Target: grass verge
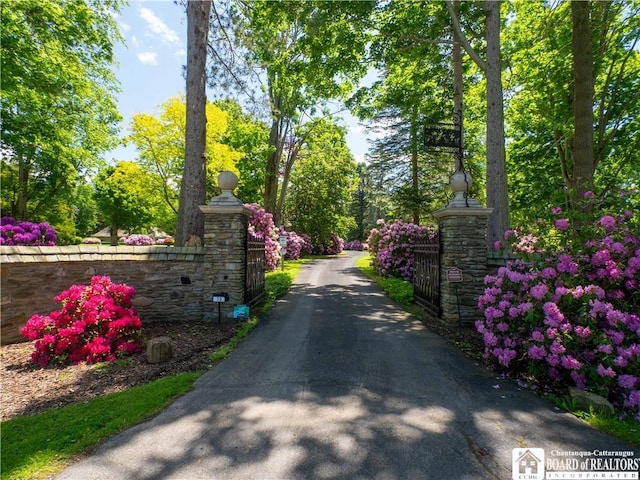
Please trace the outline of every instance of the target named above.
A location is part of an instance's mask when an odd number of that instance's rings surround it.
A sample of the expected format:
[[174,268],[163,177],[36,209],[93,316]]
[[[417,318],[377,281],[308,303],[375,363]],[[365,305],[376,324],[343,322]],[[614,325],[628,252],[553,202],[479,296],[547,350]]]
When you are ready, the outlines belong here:
[[[628,442],[636,447],[640,447],[640,423],[632,418],[621,419],[613,415],[607,415],[592,411],[588,412],[580,411],[565,398],[550,395],[545,398],[552,403],[589,423],[592,427]],[[356,265],[365,275],[376,283],[390,298],[398,303],[420,319],[423,313],[419,306],[413,303],[413,285],[409,282],[394,278],[384,278],[379,276],[371,265],[371,258],[368,254],[356,260]],[[453,341],[461,350],[465,350],[464,345],[459,345]]]
[[1,476],[3,480],[47,478],[63,469],[75,456],[87,451],[98,443],[128,427],[150,418],[167,406],[176,398],[191,390],[194,381],[199,377],[201,373],[182,373],[88,401],[58,409],[52,409],[36,415],[11,419],[1,424],[0,439],[2,445],[1,456],[2,471]]
[[[58,409],[51,409],[37,415],[11,419],[0,424],[1,458],[1,480],[43,479],[49,478],[63,470],[75,457],[89,451],[99,443],[131,426],[149,419],[165,408],[175,399],[191,390],[194,382],[203,372],[177,374],[119,392],[96,398],[84,403],[72,405]],[[285,295],[306,259],[285,262],[285,269],[267,273],[265,280],[266,303],[249,319],[241,324],[237,333],[229,342],[211,354],[212,361],[221,361],[259,324],[259,315],[265,313],[272,305],[275,300]]]
[[414,305],[413,284],[409,282],[393,277],[385,278],[377,275],[375,269],[371,264],[371,258],[368,254],[357,259],[356,266],[369,278],[373,281],[393,300],[406,308]]

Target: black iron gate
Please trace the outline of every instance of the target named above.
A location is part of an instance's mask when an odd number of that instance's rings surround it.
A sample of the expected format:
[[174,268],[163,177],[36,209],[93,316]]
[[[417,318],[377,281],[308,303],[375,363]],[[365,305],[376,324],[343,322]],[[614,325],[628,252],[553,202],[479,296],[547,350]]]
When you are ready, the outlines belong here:
[[247,232],[246,251],[246,261],[245,294],[245,304],[252,306],[258,305],[264,301],[265,271],[266,264],[265,251],[265,243],[264,239]]
[[438,231],[434,236],[425,242],[414,247],[414,300],[432,314],[439,317],[441,313],[440,276],[440,236]]

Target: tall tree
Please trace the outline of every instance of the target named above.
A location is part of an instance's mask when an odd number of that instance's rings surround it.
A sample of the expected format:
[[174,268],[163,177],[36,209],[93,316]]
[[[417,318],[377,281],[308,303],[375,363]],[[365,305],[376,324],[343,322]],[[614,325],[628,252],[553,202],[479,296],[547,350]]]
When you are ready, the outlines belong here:
[[640,129],[640,53],[637,48],[640,41],[640,1],[590,2],[593,85],[593,99],[590,111],[583,116],[591,121],[579,130],[592,140],[593,162],[581,163],[583,156],[577,156],[575,137],[578,133],[575,120],[574,81],[572,46],[573,28],[571,16],[571,3],[550,4],[521,1],[514,3],[513,19],[505,30],[505,53],[510,58],[508,103],[509,167],[512,188],[511,197],[515,222],[524,223],[543,216],[553,205],[562,205],[567,209],[580,209],[583,199],[576,187],[577,172],[587,166],[586,177],[592,179],[597,204],[625,201],[624,209],[629,209],[634,197],[617,195],[620,189],[636,188],[640,183],[640,159],[636,153],[640,147],[640,137],[636,134]]
[[366,32],[368,15],[375,2],[294,1],[288,2],[257,1],[247,2],[229,0],[227,14],[223,7],[216,9],[213,19],[216,25],[212,29],[215,60],[212,64],[214,78],[225,78],[219,82],[251,95],[251,82],[260,83],[268,102],[268,120],[270,125],[269,144],[271,148],[265,170],[264,206],[279,222],[280,214],[277,207],[280,176],[285,148],[296,127],[302,125],[307,118],[313,116],[315,106],[324,99],[342,97],[352,89],[355,80],[366,73],[364,57],[367,40]]
[[292,171],[290,193],[287,198],[286,217],[291,224],[294,231],[311,235],[314,244],[329,244],[332,232],[343,237],[353,228],[354,222],[349,213],[349,208],[357,180],[357,166],[346,143],[346,130],[328,120],[322,120],[315,130],[315,134],[309,138],[302,146],[299,159]]
[[[380,80],[369,87],[360,90],[352,101],[355,113],[383,136],[373,142],[371,151],[372,171],[378,171],[381,178],[386,178],[396,206],[395,213],[400,216],[416,223],[429,218],[429,214],[447,199],[439,185],[447,182],[447,175],[454,163],[451,154],[443,154],[432,151],[425,151],[423,131],[424,124],[451,123],[454,119],[453,113],[461,106],[461,90],[451,76],[460,81],[464,74],[461,62],[456,63],[456,68],[452,68],[451,50],[454,45],[449,16],[444,5],[434,2],[415,2],[394,1],[386,3],[376,16],[376,23],[379,33],[372,45],[374,65],[380,72]],[[451,95],[452,89],[459,95]]]
[[180,191],[180,197],[176,235],[176,245],[202,245],[204,237],[204,219],[199,207],[206,202],[206,160],[205,156],[206,140],[206,74],[207,46],[211,0],[188,0],[187,5],[187,24],[188,28],[187,45],[186,103],[185,161]]
[[487,241],[489,247],[502,238],[503,234],[509,227],[509,201],[507,183],[504,124],[504,114],[502,80],[502,69],[500,51],[500,39],[501,23],[500,10],[501,0],[489,0],[485,1],[486,23],[485,33],[486,45],[486,60],[483,60],[469,42],[461,28],[457,12],[452,0],[447,0],[447,4],[455,31],[466,52],[486,75],[486,122],[487,126],[486,135],[486,185],[487,207],[495,209],[489,218]]
[[[172,97],[161,105],[158,116],[142,113],[135,114],[130,125],[131,133],[126,140],[134,144],[139,154],[139,162],[147,171],[155,174],[151,179],[165,206],[163,210],[168,217],[161,220],[164,228],[174,232],[178,207],[180,178],[184,170],[184,159],[186,130],[186,106],[184,97]],[[206,169],[206,197],[210,198],[216,193],[217,183],[217,175],[224,170],[237,171],[236,164],[243,155],[223,143],[228,130],[228,114],[212,103],[206,102],[206,121],[205,154],[207,158]]]
[[592,28],[590,19],[591,1],[571,1],[573,73],[574,83],[573,101],[574,123],[574,140],[573,157],[574,163],[573,188],[575,192],[576,204],[581,211],[590,204],[581,200],[585,192],[593,188],[593,181],[595,170],[593,151],[593,124],[594,90]]
[[118,86],[113,73],[115,43],[122,40],[114,18],[123,3],[119,0],[14,0],[0,3],[2,21],[0,27],[2,48],[0,52],[1,69],[0,110],[2,141],[3,176],[11,183],[3,183],[3,189],[13,193],[10,197],[3,196],[3,213],[22,219],[40,219],[45,215],[48,205],[72,199],[77,179],[98,165],[100,155],[116,145],[116,124],[120,120],[114,96]]

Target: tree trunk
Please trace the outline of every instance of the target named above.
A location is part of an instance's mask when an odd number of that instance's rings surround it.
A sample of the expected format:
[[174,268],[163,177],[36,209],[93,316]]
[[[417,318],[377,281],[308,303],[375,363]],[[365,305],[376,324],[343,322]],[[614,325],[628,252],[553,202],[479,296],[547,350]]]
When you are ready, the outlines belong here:
[[264,207],[267,212],[275,215],[277,207],[278,188],[279,180],[279,170],[283,149],[283,125],[284,119],[278,114],[274,113],[273,116],[269,139],[269,145],[271,152],[267,160],[266,170]]
[[419,225],[420,219],[419,183],[418,168],[418,120],[417,107],[413,108],[410,130],[411,156],[412,193],[413,195],[412,215],[414,224]]
[[180,198],[176,236],[176,246],[201,246],[204,238],[204,219],[199,207],[206,202],[206,161],[205,157],[206,135],[206,71],[207,43],[211,0],[188,0],[187,5],[187,24],[188,28],[187,53],[186,109],[185,160],[180,192]]
[[[454,119],[459,122],[460,129],[462,135],[463,121],[463,76],[462,63],[461,40],[454,27],[452,38],[453,38],[452,55],[453,70],[454,74],[453,91],[454,115]],[[462,162],[462,158],[455,157],[454,171],[459,171]],[[453,2],[454,7],[454,11],[457,11],[458,0]]]
[[284,226],[284,205],[290,176],[293,166],[297,159],[301,146],[307,136],[302,136],[304,138],[296,139],[291,146],[283,169],[282,182],[278,196],[277,204],[275,213],[273,215],[276,226]]
[[504,118],[501,76],[500,41],[500,0],[487,0],[486,5],[487,16],[486,25],[487,51],[486,73],[487,81],[487,164],[486,180],[487,207],[495,209],[488,221],[488,235],[487,242],[490,249],[495,241],[502,239],[505,231],[509,229],[509,212],[506,169],[504,132]]
[[573,72],[574,78],[574,99],[573,103],[574,115],[574,139],[572,151],[573,163],[573,186],[572,193],[574,206],[581,211],[587,211],[589,203],[584,202],[584,193],[592,188],[595,170],[593,150],[593,112],[594,88],[592,37],[590,21],[590,13],[591,1],[571,1],[572,31]]
[[17,220],[27,220],[28,185],[29,181],[29,161],[25,159],[23,152],[17,152],[18,162],[18,185],[17,198],[12,213],[13,217]]

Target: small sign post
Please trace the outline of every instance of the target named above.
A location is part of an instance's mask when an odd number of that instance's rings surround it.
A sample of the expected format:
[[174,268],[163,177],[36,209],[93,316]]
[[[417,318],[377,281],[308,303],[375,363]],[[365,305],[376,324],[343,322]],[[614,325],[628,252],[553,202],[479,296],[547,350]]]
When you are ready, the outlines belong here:
[[[287,238],[289,238],[285,235],[280,235],[279,238],[279,246],[281,247],[281,252],[283,251],[282,250],[286,250],[287,244]],[[285,253],[281,253],[281,266],[283,272],[284,270],[284,259]]]
[[226,302],[227,300],[228,302],[229,297],[228,293],[224,292],[217,292],[219,293],[214,293],[212,297],[212,301],[218,305],[218,323],[221,323],[221,304]]

